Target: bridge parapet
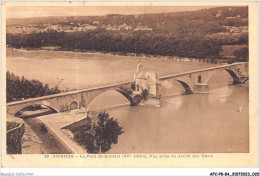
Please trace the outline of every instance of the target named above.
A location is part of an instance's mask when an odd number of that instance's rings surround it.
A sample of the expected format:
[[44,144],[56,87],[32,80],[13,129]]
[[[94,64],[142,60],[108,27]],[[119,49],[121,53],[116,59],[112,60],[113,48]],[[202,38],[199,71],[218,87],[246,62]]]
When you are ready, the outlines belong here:
[[114,90],[119,92],[123,95],[129,100],[131,104],[131,96],[128,96],[129,92],[126,92],[127,89],[131,88],[131,83],[132,85],[133,81],[130,81],[126,82],[97,87],[79,90],[62,93],[46,96],[18,101],[7,103],[7,113],[11,114],[15,114],[19,111],[27,107],[27,106],[36,105],[43,105],[48,107],[56,111],[57,112],[61,112],[68,111],[72,109],[78,109],[83,107],[87,110],[88,107],[95,98],[99,95],[105,92],[110,90]]

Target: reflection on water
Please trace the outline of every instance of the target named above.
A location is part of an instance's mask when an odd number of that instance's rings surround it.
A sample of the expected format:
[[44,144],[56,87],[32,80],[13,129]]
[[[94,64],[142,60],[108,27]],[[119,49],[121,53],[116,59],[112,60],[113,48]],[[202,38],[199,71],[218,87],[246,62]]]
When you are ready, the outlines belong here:
[[223,87],[219,88],[216,88],[211,90],[211,93],[209,97],[209,103],[220,102],[221,105],[223,102],[223,104],[226,103],[227,99],[228,96],[232,94],[233,90],[231,89],[234,87]]
[[109,153],[161,153],[202,152],[206,153],[221,152],[248,152],[248,93],[245,87],[237,85],[238,86],[229,86],[225,87],[226,92],[222,94],[222,89],[216,89],[208,94],[200,94],[176,96],[171,98],[162,98],[162,108],[134,107],[121,107],[116,109],[108,110],[110,115],[117,118],[125,133],[119,137],[119,143],[113,146]]
[[176,110],[180,109],[180,108],[182,105],[182,101],[183,101],[181,96],[179,95],[175,97],[173,102],[172,99],[165,99],[163,100],[164,104],[168,104],[171,105],[171,109]]

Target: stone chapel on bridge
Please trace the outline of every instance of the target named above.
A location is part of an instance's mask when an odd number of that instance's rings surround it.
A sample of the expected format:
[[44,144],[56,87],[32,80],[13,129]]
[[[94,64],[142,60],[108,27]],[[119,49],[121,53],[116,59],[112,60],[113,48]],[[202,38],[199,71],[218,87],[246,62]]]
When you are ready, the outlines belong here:
[[160,86],[158,74],[154,72],[147,72],[143,70],[143,65],[140,61],[137,67],[137,70],[134,76],[135,84],[135,90],[133,94],[140,94],[144,91],[146,90],[148,91],[148,95],[147,99],[143,101],[144,106],[145,105],[149,105],[153,106],[160,107],[160,96],[161,98],[160,91]]

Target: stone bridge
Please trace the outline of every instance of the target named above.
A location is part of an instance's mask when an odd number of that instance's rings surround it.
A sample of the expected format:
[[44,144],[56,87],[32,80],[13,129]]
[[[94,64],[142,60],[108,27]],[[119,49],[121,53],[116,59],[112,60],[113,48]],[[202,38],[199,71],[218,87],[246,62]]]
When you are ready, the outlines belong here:
[[169,80],[173,79],[177,81],[183,86],[185,90],[185,94],[200,93],[207,93],[209,92],[208,87],[208,82],[213,75],[218,71],[216,70],[223,70],[227,71],[233,79],[233,84],[242,84],[248,81],[249,77],[248,76],[248,63],[244,62],[240,62],[242,63],[236,63],[224,65],[208,68],[197,70],[172,75],[164,76],[159,79],[160,81]]
[[[7,113],[16,115],[19,111],[23,110],[27,107],[33,105],[43,105],[47,107],[56,112],[60,112],[67,111],[74,109],[78,109],[84,107],[87,111],[89,106],[97,96],[105,92],[110,90],[114,90],[120,93],[128,99],[131,105],[138,105],[138,99],[136,99],[136,95],[132,94],[133,90],[131,89],[131,85],[135,82],[133,81],[126,82],[110,85],[103,86],[92,88],[73,91],[46,96],[8,103],[7,104]],[[225,70],[230,74],[233,79],[233,84],[240,84],[246,82],[248,79],[248,63],[233,63],[235,64],[224,65],[203,69],[188,72],[166,76],[164,76],[159,79],[160,81],[176,79],[185,89],[185,94],[198,93],[208,93],[208,82],[210,78],[214,75],[217,70]]]
[[73,91],[46,96],[34,98],[18,101],[7,103],[7,113],[10,114],[14,114],[16,115],[19,111],[23,110],[27,107],[33,105],[43,105],[55,112],[61,112],[68,111],[74,109],[78,109],[83,107],[87,110],[92,101],[96,98],[101,94],[105,92],[110,90],[114,90],[120,93],[128,99],[131,105],[135,105],[135,103],[134,98],[130,95],[132,95],[131,86],[134,82],[135,81],[128,81],[130,82],[126,82],[117,84],[103,86],[92,88]]

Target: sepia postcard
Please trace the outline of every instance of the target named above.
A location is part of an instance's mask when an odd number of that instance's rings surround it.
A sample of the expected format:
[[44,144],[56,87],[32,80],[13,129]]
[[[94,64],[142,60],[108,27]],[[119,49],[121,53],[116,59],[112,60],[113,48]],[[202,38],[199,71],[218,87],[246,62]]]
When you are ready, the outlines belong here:
[[105,2],[46,2],[2,2],[2,62],[2,103],[1,111],[2,137],[2,167],[257,167],[258,161],[258,15],[257,2]]

